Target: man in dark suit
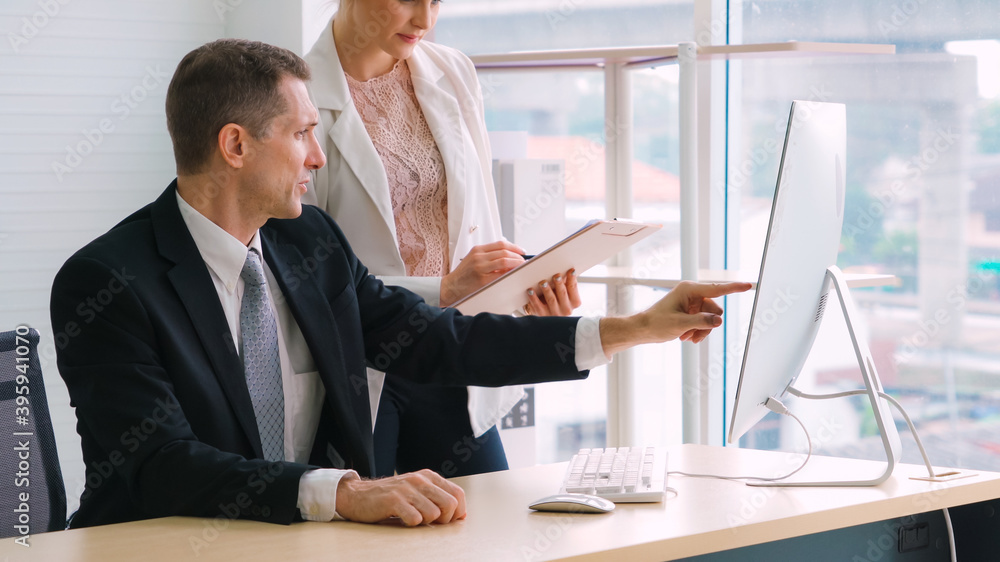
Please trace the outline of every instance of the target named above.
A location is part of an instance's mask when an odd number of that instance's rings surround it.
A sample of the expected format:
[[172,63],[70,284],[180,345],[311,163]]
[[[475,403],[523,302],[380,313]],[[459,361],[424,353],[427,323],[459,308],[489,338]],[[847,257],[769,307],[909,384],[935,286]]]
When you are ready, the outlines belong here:
[[407,290],[384,286],[357,260],[336,224],[324,212],[299,204],[311,171],[326,161],[313,134],[318,115],[305,90],[310,71],[299,57],[282,49],[249,41],[219,40],[189,53],[178,66],[167,93],[167,116],[179,175],[160,197],[69,258],[54,280],[50,314],[59,339],[58,364],[76,410],[86,466],[86,487],[71,526],[78,527],[173,515],[243,518],[287,524],[297,519],[377,521],[396,516],[408,525],[449,522],[466,516],[463,490],[430,470],[367,481],[373,466],[366,364],[421,382],[485,386],[583,378],[615,352],[636,344],[681,338],[700,342],[721,320],[722,310],[711,298],[749,288],[746,284],[710,285],[685,284],[645,312],[619,319],[521,318],[487,314],[471,317],[429,306]]

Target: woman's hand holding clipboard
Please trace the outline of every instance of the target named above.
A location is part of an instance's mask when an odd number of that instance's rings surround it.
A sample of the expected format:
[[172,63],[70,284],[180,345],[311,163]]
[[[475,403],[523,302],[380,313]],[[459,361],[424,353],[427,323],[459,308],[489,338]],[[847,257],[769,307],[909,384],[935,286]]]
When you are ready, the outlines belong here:
[[529,302],[527,291],[537,285],[540,280],[549,279],[558,274],[563,274],[572,269],[581,273],[601,263],[628,247],[658,231],[662,225],[615,219],[592,221],[576,232],[463,298],[449,305],[468,315],[486,312],[506,314],[521,310]]

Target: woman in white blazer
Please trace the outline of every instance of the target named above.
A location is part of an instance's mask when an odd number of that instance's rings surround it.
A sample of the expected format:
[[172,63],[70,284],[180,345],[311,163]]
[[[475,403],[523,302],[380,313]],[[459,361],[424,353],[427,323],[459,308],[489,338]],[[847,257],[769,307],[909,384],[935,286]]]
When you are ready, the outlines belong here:
[[[480,88],[472,61],[456,50],[420,40],[437,21],[438,0],[342,0],[339,10],[306,58],[314,74],[310,87],[321,121],[316,133],[328,156],[327,166],[317,171],[303,200],[327,211],[345,232],[360,260],[387,284],[403,286],[423,296],[428,303],[445,306],[522,262],[524,250],[503,240],[491,172],[491,160]],[[520,399],[522,388],[450,388],[415,385],[369,368],[368,376],[373,418],[377,477],[429,468],[450,477],[508,468],[495,423]],[[528,313],[566,315],[580,303],[574,276],[570,273],[542,284],[529,296]]]

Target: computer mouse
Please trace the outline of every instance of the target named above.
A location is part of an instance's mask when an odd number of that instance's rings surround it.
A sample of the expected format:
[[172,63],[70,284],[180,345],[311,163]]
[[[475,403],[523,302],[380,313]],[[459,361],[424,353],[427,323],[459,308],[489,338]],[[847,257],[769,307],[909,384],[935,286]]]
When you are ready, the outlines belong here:
[[598,496],[575,493],[559,494],[544,497],[530,504],[529,508],[539,511],[553,512],[584,513],[594,514],[611,512],[615,509],[615,505],[612,501]]

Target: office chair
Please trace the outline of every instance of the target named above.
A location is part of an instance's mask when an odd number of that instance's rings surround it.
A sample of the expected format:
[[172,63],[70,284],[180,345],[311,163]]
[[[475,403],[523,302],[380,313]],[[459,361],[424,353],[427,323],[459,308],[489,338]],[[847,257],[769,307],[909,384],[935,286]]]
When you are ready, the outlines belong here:
[[0,478],[5,482],[0,488],[0,538],[12,537],[66,529],[66,497],[37,351],[39,333],[33,329],[21,326],[14,331],[0,332]]

